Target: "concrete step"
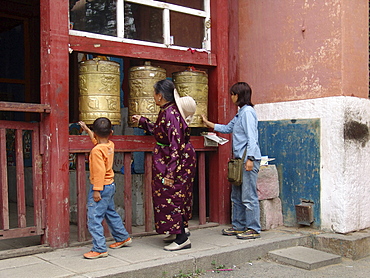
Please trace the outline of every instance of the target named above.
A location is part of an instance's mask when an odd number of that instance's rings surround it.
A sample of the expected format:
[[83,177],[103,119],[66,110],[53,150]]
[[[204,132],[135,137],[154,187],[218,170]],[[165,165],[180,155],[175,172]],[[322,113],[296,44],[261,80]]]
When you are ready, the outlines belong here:
[[340,234],[324,233],[313,237],[313,248],[326,252],[338,255],[354,260],[360,259],[365,257],[370,256],[370,229],[364,230],[347,234]]
[[296,246],[283,249],[276,250],[268,252],[268,257],[273,260],[277,261],[277,262],[290,265],[308,270],[311,270],[333,264],[337,264],[341,262],[341,258],[340,256],[328,253],[310,248],[301,246]]

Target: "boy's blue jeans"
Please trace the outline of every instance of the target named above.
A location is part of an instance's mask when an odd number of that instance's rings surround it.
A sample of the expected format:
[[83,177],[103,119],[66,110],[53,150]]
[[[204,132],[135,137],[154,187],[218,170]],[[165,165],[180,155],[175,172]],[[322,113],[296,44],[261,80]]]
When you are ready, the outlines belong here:
[[87,205],[88,213],[88,229],[92,237],[92,241],[93,245],[92,250],[93,251],[101,253],[107,251],[106,240],[104,234],[104,228],[102,224],[103,219],[105,219],[107,223],[111,233],[116,242],[120,242],[125,240],[130,237],[124,226],[121,218],[115,209],[114,196],[116,189],[115,183],[104,186],[104,190],[100,191],[101,196],[101,200],[98,202],[94,202],[93,195],[92,184],[88,196]]
[[249,229],[252,229],[259,233],[261,232],[260,219],[260,210],[258,197],[257,190],[257,180],[258,174],[260,167],[260,161],[254,161],[254,166],[252,171],[247,171],[243,168],[243,180],[242,185],[238,186],[232,185],[231,199],[232,205],[232,226],[237,230],[241,231]]

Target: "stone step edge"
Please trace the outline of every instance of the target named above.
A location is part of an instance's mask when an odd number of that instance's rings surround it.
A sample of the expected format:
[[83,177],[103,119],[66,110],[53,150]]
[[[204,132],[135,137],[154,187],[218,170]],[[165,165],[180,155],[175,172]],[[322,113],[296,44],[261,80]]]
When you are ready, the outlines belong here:
[[243,244],[202,251],[195,254],[179,255],[179,256],[145,262],[112,268],[108,270],[83,273],[89,277],[128,277],[136,278],[159,277],[173,277],[180,274],[196,273],[198,271],[205,271],[214,269],[215,265],[224,265],[228,266],[237,265],[250,261],[266,257],[268,252],[273,250],[295,246],[302,245],[306,246],[311,245],[311,238],[307,235],[298,235],[294,237],[290,236],[283,238],[260,241],[257,239],[253,240],[251,244]]
[[325,252],[311,248],[300,246],[296,246],[287,248],[275,250],[269,252],[267,257],[269,259],[282,264],[289,265],[307,270],[311,270],[319,268],[330,265],[337,264],[341,263],[341,256]]
[[357,260],[366,257],[370,255],[370,234],[366,231],[361,232],[357,232],[349,234],[339,234],[327,233],[316,235],[312,237],[312,247],[315,249],[326,252],[342,256],[353,260]]

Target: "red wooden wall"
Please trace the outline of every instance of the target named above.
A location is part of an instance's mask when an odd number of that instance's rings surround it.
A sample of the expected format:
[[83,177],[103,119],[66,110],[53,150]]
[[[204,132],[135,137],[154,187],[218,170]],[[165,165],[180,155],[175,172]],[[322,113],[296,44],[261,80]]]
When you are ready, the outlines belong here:
[[[41,36],[41,103],[50,105],[50,114],[43,117],[41,124],[42,132],[42,151],[44,155],[44,181],[46,186],[45,197],[47,201],[46,217],[47,225],[44,241],[49,243],[53,247],[62,247],[68,244],[69,236],[69,184],[68,157],[69,75],[69,50],[81,52],[95,53],[126,58],[136,58],[170,62],[185,65],[200,65],[208,68],[209,76],[209,97],[211,105],[209,107],[209,119],[215,122],[226,123],[232,118],[236,111],[229,98],[228,89],[238,79],[237,50],[238,31],[237,26],[237,16],[238,0],[211,0],[212,36],[212,53],[184,51],[143,46],[81,37],[69,36],[68,31],[68,1],[60,0],[40,0]],[[230,189],[226,179],[226,161],[230,158],[231,144],[220,146],[218,152],[209,158],[210,208],[210,221],[217,222],[224,224],[230,222]]]

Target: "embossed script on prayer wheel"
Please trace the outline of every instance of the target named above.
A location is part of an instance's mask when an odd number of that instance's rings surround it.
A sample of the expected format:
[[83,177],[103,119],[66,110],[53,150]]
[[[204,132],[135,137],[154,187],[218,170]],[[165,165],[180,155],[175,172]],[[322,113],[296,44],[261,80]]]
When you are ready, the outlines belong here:
[[131,121],[133,115],[140,115],[145,117],[149,119],[150,121],[155,122],[157,118],[159,111],[159,107],[155,103],[153,96],[154,88],[155,83],[166,78],[166,70],[162,68],[158,67],[151,66],[150,62],[146,61],[144,66],[137,66],[130,68],[129,73],[129,86],[130,90],[129,99],[128,124],[132,127],[137,125]]
[[112,61],[105,61],[97,59],[82,61],[79,65],[79,88],[80,92],[79,99],[79,105],[80,109],[79,114],[79,119],[87,124],[93,124],[96,118],[102,117],[106,117],[111,120],[112,124],[120,124],[121,115],[120,112],[120,67],[119,63]]
[[191,122],[190,127],[204,127],[201,115],[207,116],[208,112],[207,106],[208,104],[208,76],[206,72],[196,70],[192,67],[188,67],[190,68],[185,71],[181,72],[176,72],[172,74],[173,81],[178,92],[180,96],[190,96],[196,101],[197,105],[196,111],[194,115],[192,123]]

